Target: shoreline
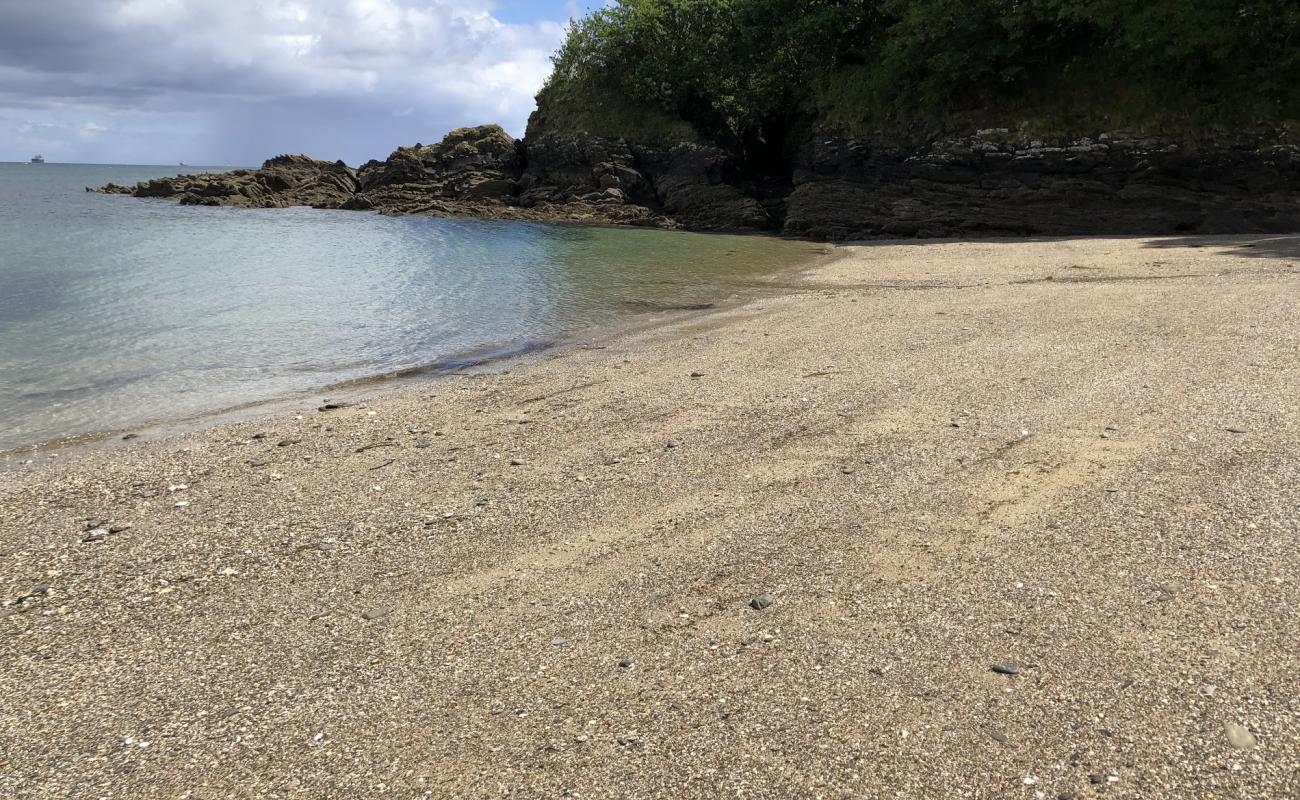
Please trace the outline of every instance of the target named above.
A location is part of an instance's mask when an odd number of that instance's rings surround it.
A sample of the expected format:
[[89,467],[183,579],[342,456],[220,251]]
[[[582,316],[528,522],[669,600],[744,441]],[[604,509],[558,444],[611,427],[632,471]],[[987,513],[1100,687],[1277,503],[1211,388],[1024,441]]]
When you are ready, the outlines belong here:
[[497,371],[410,385],[353,407],[216,426],[0,475],[0,695],[0,795],[329,795],[595,797],[839,796],[1092,797],[1293,796],[1300,787],[1300,726],[1295,710],[1300,511],[1300,236],[876,242],[848,247],[710,312],[663,318]]
[[[171,438],[186,433],[311,410],[334,399],[333,394],[353,405],[428,382],[440,381],[464,375],[503,371],[636,330],[668,324],[675,320],[662,315],[694,314],[728,308],[757,296],[779,277],[796,277],[838,256],[834,245],[806,242],[819,249],[769,273],[757,274],[743,284],[714,287],[731,293],[697,307],[625,303],[630,308],[619,318],[589,324],[548,339],[511,342],[442,357],[428,363],[390,372],[381,372],[293,393],[182,416],[163,416],[141,424],[58,437],[0,450],[0,472],[19,470],[89,449],[115,450],[148,437],[149,442]],[[778,235],[754,232],[713,234],[707,232],[690,234],[789,239]],[[592,223],[566,222],[532,222],[541,225],[589,227],[619,227]],[[530,222],[525,220],[467,218],[493,222]]]

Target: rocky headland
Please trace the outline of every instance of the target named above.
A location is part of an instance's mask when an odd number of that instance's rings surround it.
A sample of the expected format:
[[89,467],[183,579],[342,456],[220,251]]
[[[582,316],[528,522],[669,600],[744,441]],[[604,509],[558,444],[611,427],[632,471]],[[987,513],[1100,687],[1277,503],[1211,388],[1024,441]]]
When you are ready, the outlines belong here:
[[96,191],[176,200],[183,204],[273,208],[301,206],[408,214],[619,224],[711,231],[766,231],[831,240],[914,236],[1223,233],[1300,231],[1300,148],[1283,131],[1196,140],[1128,132],[1112,132],[1055,140],[1031,139],[1006,129],[990,129],[909,145],[828,134],[813,136],[777,174],[755,172],[722,147],[691,141],[651,145],[590,135],[540,132],[516,141],[496,124],[452,131],[439,144],[400,147],[387,158],[358,167],[284,154],[255,169],[155,179],[128,188],[111,184]]

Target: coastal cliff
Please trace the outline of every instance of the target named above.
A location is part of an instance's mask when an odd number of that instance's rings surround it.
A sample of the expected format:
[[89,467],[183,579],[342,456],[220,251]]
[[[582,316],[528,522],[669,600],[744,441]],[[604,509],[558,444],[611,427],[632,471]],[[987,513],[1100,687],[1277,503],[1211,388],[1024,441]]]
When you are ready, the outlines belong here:
[[457,129],[434,145],[415,144],[360,167],[282,155],[253,170],[165,179],[100,191],[176,199],[186,204],[270,207],[297,205],[382,212],[622,224],[707,230],[758,230],[824,239],[960,235],[1237,233],[1300,231],[1300,47],[1300,6],[1268,0],[1205,4],[1158,0],[1139,9],[1118,0],[1091,3],[922,0],[907,3],[782,0],[741,0],[720,4],[669,0],[626,0],[574,21],[521,141],[494,125]]
[[1119,131],[1060,141],[1027,140],[1000,129],[942,139],[912,148],[829,134],[814,136],[802,148],[788,175],[749,175],[737,159],[720,148],[688,141],[659,147],[594,136],[547,134],[516,141],[495,125],[452,131],[440,144],[401,147],[388,158],[356,168],[301,156],[278,156],[259,169],[155,179],[128,188],[109,184],[97,191],[176,200],[183,204],[270,208],[301,206],[411,214],[636,225],[710,231],[768,231],[832,241],[882,237],[945,237],[979,233],[1028,235],[1289,232],[1300,230],[1300,148],[1278,133],[1238,139],[1191,141]]

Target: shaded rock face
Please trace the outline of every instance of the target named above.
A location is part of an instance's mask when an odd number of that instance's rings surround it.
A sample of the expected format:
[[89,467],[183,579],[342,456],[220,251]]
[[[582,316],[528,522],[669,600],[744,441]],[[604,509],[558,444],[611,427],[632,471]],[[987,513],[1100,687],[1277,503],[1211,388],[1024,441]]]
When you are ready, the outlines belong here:
[[784,228],[787,233],[827,239],[852,239],[891,236],[1142,234],[1289,232],[1300,230],[1300,148],[1279,143],[1273,136],[1253,141],[1188,143],[1121,133],[1055,143],[1017,140],[1003,131],[987,131],[975,136],[942,140],[921,148],[905,149],[830,136],[819,137],[806,146],[793,177]]
[[278,156],[257,170],[157,179],[132,187],[106,186],[98,191],[175,199],[184,204],[277,208],[295,205],[411,214],[604,223],[711,230],[765,230],[829,240],[914,236],[1128,234],[1291,232],[1300,230],[1300,149],[1276,134],[1224,142],[1186,142],[1116,133],[1064,142],[1025,141],[999,129],[910,147],[825,135],[808,142],[787,175],[754,178],[726,150],[696,143],[652,146],[590,136],[534,135],[517,142],[496,125],[454,130],[437,144],[398,148],[385,161],[372,161],[358,169],[299,156]]
[[730,155],[718,148],[686,142],[668,147],[651,147],[595,137],[547,135],[526,140],[525,202],[543,202],[563,198],[571,201],[613,204],[627,204],[658,210],[683,227],[698,230],[772,229],[776,223],[754,196],[754,189],[740,178],[741,171]]

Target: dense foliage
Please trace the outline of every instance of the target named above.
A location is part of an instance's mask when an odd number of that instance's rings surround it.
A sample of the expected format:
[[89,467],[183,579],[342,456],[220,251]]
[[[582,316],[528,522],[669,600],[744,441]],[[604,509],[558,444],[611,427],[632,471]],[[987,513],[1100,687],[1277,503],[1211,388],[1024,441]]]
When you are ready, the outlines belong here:
[[623,0],[573,23],[542,101],[574,104],[601,92],[691,124],[703,136],[756,154],[780,150],[815,125],[900,130],[971,123],[1043,121],[1053,124],[1183,124],[1275,122],[1300,117],[1300,3],[1291,0],[809,0]]

